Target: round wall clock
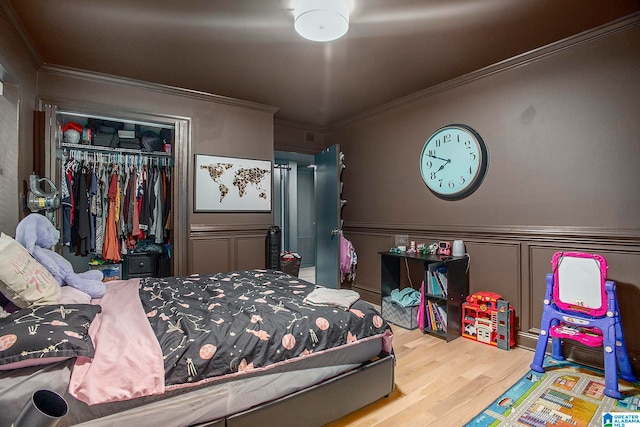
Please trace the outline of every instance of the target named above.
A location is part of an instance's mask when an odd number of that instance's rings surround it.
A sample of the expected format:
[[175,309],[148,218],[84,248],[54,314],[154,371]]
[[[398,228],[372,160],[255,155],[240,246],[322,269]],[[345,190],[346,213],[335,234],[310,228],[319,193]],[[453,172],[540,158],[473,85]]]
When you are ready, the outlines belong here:
[[457,200],[468,196],[478,188],[485,176],[488,164],[488,152],[485,144],[480,135],[470,127],[462,124],[453,124],[441,128],[431,135],[426,142],[420,157],[420,168],[422,177],[429,190],[439,197],[446,200]]

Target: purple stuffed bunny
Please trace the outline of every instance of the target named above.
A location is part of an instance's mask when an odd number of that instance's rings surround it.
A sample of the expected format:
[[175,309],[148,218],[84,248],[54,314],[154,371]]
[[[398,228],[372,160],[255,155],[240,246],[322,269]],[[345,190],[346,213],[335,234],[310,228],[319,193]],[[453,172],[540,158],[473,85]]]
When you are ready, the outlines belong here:
[[51,249],[59,241],[60,233],[45,216],[35,213],[31,213],[22,220],[17,226],[15,240],[25,247],[38,262],[44,266],[61,285],[68,285],[86,293],[93,298],[100,298],[106,293],[106,285],[102,282],[103,276],[102,272],[98,270],[90,270],[83,273],[74,273],[71,262]]

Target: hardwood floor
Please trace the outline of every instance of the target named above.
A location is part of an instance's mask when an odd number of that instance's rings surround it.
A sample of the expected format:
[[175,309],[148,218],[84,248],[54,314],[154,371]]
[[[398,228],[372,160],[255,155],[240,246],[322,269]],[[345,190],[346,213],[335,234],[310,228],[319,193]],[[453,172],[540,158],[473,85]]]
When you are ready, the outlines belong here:
[[522,348],[516,348],[506,351],[463,338],[459,338],[448,343],[436,337],[422,334],[419,329],[411,331],[392,325],[394,333],[394,348],[397,359],[395,370],[395,390],[391,395],[327,425],[332,427],[353,426],[444,426],[451,427],[462,426],[482,410],[526,373],[533,358],[533,352]]
[[315,283],[315,267],[307,267],[303,268],[300,268],[298,277],[311,283]]

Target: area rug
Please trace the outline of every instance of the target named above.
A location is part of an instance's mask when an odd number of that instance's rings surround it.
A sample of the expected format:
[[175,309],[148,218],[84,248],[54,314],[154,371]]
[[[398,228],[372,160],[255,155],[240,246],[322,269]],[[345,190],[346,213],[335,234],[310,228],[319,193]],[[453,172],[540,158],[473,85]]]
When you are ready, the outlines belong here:
[[623,414],[630,423],[625,425],[632,426],[640,425],[640,382],[630,383],[620,380],[619,386],[624,398],[617,400],[604,395],[604,376],[602,371],[565,361],[556,361],[548,357],[545,360],[545,374],[531,370],[512,387],[466,425],[475,427],[516,426],[548,427],[553,426],[565,427],[610,426],[626,424],[615,424],[612,419],[622,420]]

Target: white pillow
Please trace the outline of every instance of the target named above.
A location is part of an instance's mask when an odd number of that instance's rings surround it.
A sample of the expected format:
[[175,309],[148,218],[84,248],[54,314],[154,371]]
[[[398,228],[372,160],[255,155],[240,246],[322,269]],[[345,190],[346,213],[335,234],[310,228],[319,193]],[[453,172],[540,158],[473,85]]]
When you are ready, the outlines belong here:
[[19,308],[26,308],[33,305],[57,304],[60,296],[60,286],[46,268],[36,261],[22,245],[6,234],[0,232],[0,291]]

